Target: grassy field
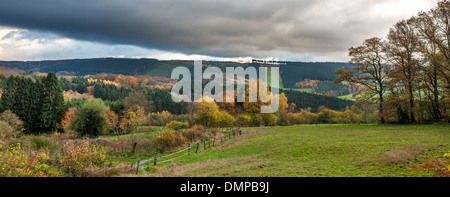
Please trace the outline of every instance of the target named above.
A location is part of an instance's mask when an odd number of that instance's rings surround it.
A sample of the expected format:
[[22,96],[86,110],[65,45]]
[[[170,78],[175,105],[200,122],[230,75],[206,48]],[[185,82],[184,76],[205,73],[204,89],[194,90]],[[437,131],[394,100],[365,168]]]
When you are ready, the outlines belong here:
[[354,94],[349,94],[347,95],[338,96],[338,98],[350,100],[355,100],[352,95]]
[[350,94],[346,95],[338,96],[338,98],[343,99],[355,101],[357,100],[353,97],[353,94]]
[[312,93],[312,88],[302,88],[298,89],[286,88],[281,88],[285,90],[300,91],[298,92]]
[[450,125],[297,125],[285,127],[265,127],[244,129],[242,135],[222,143],[218,142],[213,148],[206,150],[201,149],[198,154],[193,154],[178,159],[171,163],[161,164],[156,167],[149,165],[144,172],[137,176],[187,176],[236,177],[341,177],[400,177],[433,176],[431,171],[419,171],[412,169],[417,165],[428,160],[427,156],[442,158],[444,154],[450,151]]

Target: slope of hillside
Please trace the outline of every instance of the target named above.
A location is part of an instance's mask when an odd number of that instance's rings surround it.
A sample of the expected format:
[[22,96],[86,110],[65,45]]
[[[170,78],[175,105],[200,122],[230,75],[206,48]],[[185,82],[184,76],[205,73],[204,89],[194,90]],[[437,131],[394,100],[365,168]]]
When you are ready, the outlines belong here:
[[[139,176],[216,177],[304,177],[322,177],[326,176],[347,177],[351,176],[360,177],[400,177],[433,176],[433,170],[414,170],[415,166],[427,161],[428,157],[441,157],[450,147],[445,138],[449,138],[448,126],[442,125],[334,125],[321,124],[323,125],[298,125],[283,127],[265,127],[244,129],[241,135],[224,142],[216,141],[215,145],[205,150],[201,148],[198,153],[194,153],[171,162],[159,164],[156,168],[153,163],[147,164],[149,170]],[[406,157],[398,155],[406,152],[413,152]],[[412,158],[407,160],[403,158]]]
[[97,58],[95,59],[82,59],[60,60],[32,61],[0,61],[0,66],[1,66],[23,70],[30,70],[42,72],[66,72],[70,73],[74,75],[82,75],[104,73],[124,74],[133,75],[143,73],[155,66],[158,60],[154,59],[135,59],[113,58]]
[[284,87],[288,88],[292,88],[295,83],[302,81],[307,78],[312,80],[329,81],[333,81],[336,77],[334,71],[340,68],[350,69],[352,67],[346,63],[322,62],[311,63],[301,62],[291,62],[281,66],[281,76],[283,80]]
[[349,100],[340,99],[340,98],[326,96],[322,95],[318,95],[310,93],[292,90],[284,89],[280,89],[280,92],[283,92],[286,96],[289,102],[292,102],[296,104],[298,110],[303,109],[310,107],[312,112],[317,112],[318,108],[321,106],[325,106],[333,110],[337,111],[346,109],[346,107],[350,107],[355,104],[356,104],[356,102]]
[[[107,73],[131,75],[145,75],[170,77],[172,70],[180,65],[193,70],[193,61],[172,60],[168,61],[162,61],[155,59],[142,58],[140,59],[116,58],[95,58],[93,59],[80,59],[58,60],[34,61],[0,61],[0,66],[22,70],[30,70],[42,72],[54,72],[62,75],[67,74],[80,76],[90,74]],[[335,63],[325,62],[317,63],[295,62],[288,62],[280,66],[280,71],[282,82],[281,87],[292,88],[294,84],[308,78],[315,80],[328,81],[334,80],[335,76],[334,71],[339,68],[348,67],[347,63]],[[250,66],[259,67],[263,64],[251,63],[223,62],[213,61],[204,61],[203,64],[205,67],[214,66],[220,67],[224,72],[226,67],[236,67],[240,66],[245,67]]]

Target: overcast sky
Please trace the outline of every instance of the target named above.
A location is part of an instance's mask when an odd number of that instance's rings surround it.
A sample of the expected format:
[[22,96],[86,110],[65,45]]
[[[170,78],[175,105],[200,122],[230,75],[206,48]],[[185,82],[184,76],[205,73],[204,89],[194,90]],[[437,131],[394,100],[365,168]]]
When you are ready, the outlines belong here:
[[267,58],[274,58],[286,60],[315,61],[348,61],[348,48],[359,45],[366,39],[376,36],[384,37],[395,22],[411,17],[422,10],[426,11],[435,6],[438,0],[270,0],[126,0],[0,0],[0,60],[33,60],[104,57],[152,57],[160,59],[212,59],[242,57]]

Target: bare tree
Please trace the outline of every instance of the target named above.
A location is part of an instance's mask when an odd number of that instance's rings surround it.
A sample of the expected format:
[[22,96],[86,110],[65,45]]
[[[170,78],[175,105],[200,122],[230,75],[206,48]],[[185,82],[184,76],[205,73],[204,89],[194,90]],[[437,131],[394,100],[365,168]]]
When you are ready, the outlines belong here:
[[334,72],[339,76],[334,82],[338,83],[344,81],[346,81],[363,85],[365,88],[358,92],[362,97],[363,99],[377,103],[380,114],[381,123],[385,123],[384,113],[383,112],[384,96],[386,89],[386,84],[388,81],[388,74],[392,69],[391,65],[387,64],[385,51],[387,43],[379,38],[375,37],[364,41],[363,45],[356,47],[351,47],[349,50],[349,55],[351,59],[349,63],[354,65],[352,70],[339,69]]
[[434,8],[427,12],[420,12],[416,18],[415,27],[418,31],[419,37],[421,44],[421,52],[423,61],[423,65],[422,69],[423,73],[424,85],[427,91],[425,92],[431,104],[431,108],[434,120],[439,121],[442,119],[446,109],[442,101],[448,96],[450,87],[450,2],[444,1],[438,3],[437,7]]
[[396,88],[405,88],[407,95],[407,99],[409,102],[409,122],[415,122],[414,107],[414,93],[417,88],[417,78],[419,71],[419,42],[418,35],[414,26],[415,20],[416,19],[412,18],[407,20],[402,20],[398,22],[391,28],[387,37],[388,41],[386,53],[388,58],[388,62],[392,65],[392,70],[389,74],[391,79],[395,79]]
[[420,12],[417,18],[417,28],[419,32],[422,39],[426,41],[430,45],[434,45],[432,48],[436,49],[439,54],[444,58],[443,65],[437,70],[442,77],[446,80],[447,85],[446,89],[450,88],[450,2],[444,1],[438,3],[438,7],[434,8],[427,12]]

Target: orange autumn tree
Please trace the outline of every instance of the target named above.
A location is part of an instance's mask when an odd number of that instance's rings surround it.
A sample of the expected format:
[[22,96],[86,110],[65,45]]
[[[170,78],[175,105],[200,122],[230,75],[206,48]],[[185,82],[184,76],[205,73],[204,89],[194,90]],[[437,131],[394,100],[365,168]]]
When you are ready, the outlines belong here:
[[134,132],[137,130],[137,126],[144,120],[145,116],[145,110],[141,107],[139,105],[135,105],[126,110],[120,122],[120,127],[123,132],[130,133]]
[[276,113],[278,117],[278,124],[283,125],[288,125],[290,124],[287,117],[287,108],[289,107],[288,102],[288,100],[284,93],[280,93],[282,94],[279,94],[279,98],[278,103],[279,101],[279,107],[277,112]]
[[130,86],[137,87],[138,85],[138,81],[135,77],[131,76],[127,76],[126,81],[125,79],[125,84],[129,85]]
[[119,118],[117,114],[112,110],[108,107],[107,108],[106,116],[108,120],[108,128],[109,130],[115,132],[113,133],[118,133],[118,131],[120,127],[119,122]]
[[115,78],[114,82],[118,84],[124,84],[126,78],[127,77],[121,74],[120,74]]
[[[245,101],[243,105],[244,106],[244,110],[250,113],[260,113],[261,106],[263,106],[270,105],[271,103],[270,99],[268,102],[262,102],[259,93],[259,89],[260,81],[259,79],[257,80],[253,80],[249,82],[249,86],[246,88],[245,93]],[[249,87],[253,85],[255,85],[256,82],[256,84],[257,92],[256,90],[257,101],[255,102],[250,102],[250,94]],[[268,87],[265,86],[265,84],[262,84],[263,88],[267,88],[267,92],[270,96],[271,94],[271,92],[270,92]]]
[[[235,107],[236,91],[234,91],[234,97],[232,98],[227,98],[227,94],[224,90],[223,97],[223,102],[217,102],[218,107],[219,105],[220,110],[225,111],[229,114],[234,115],[235,113]],[[228,101],[231,100],[233,101]]]
[[71,121],[75,118],[75,109],[77,108],[73,107],[70,107],[65,113],[65,114],[61,121],[61,124],[64,130],[66,130],[68,125],[69,125]]

